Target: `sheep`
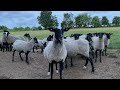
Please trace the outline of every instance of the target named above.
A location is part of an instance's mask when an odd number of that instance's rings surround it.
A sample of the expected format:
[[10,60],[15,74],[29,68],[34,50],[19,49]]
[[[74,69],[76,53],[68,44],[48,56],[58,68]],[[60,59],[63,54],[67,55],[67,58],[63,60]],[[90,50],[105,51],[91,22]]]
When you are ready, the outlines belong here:
[[[34,48],[36,48],[37,51],[37,47],[40,47],[41,49],[41,54],[43,51],[44,47],[43,46],[47,39],[45,38],[42,40],[36,39],[38,40],[38,44],[35,44],[33,48],[33,52],[34,52]],[[27,38],[27,41],[29,41],[33,38],[30,36],[31,35],[27,33],[23,35],[25,36],[23,37]]]
[[[53,28],[49,28],[49,31],[54,32],[53,37],[53,41],[50,41],[46,47],[45,46],[44,53],[45,60],[46,58],[49,63],[49,68],[48,73],[52,74],[51,75],[51,80],[53,77],[53,63],[55,63],[57,65],[58,62],[60,65],[60,70],[59,68],[60,75],[60,79],[62,79],[62,76],[63,64],[67,56],[67,51],[63,41],[63,35],[64,31],[67,31],[71,28],[63,28],[65,29],[61,28],[63,29]],[[51,68],[51,72],[50,70]]]
[[86,34],[88,35],[78,34],[73,34],[70,36],[74,37],[75,40],[78,40],[79,38],[86,39],[89,43],[90,48],[90,52],[92,55],[94,60],[94,55],[92,43],[92,39],[91,38],[92,34],[90,33]]
[[[105,50],[105,56],[107,56],[106,51],[107,53],[107,48],[110,42],[110,35],[111,37],[112,33],[104,33],[103,37],[104,39],[104,43],[105,47],[104,52]],[[104,54],[103,53],[103,55],[104,55]]]
[[1,41],[1,51],[5,52],[4,51],[5,48],[7,52],[8,50],[9,52],[9,44],[7,42],[8,31],[5,31],[4,29],[3,35]]
[[93,36],[92,39],[93,43],[92,44],[94,49],[95,55],[96,53],[95,63],[97,60],[97,52],[99,49],[100,53],[100,62],[103,62],[101,60],[101,56],[102,52],[104,49],[104,38],[103,37],[104,33],[98,33],[98,36]]
[[17,37],[10,35],[10,32],[8,31],[4,31],[5,34],[6,32],[5,39],[6,37],[6,41],[10,46],[10,51],[12,51],[12,44],[17,40],[24,40],[26,39],[22,36],[15,36]]
[[28,55],[33,47],[35,43],[38,43],[36,36],[35,38],[31,39],[29,42],[21,40],[16,40],[13,44],[13,49],[12,62],[14,62],[14,57],[15,51],[18,51],[19,53],[19,55],[22,61],[23,61],[23,58],[21,57],[21,53],[25,53],[26,57],[26,62],[29,66]]
[[[90,61],[92,69],[92,72],[94,72],[94,65],[92,59],[89,54],[89,48],[90,50],[89,42],[86,40],[82,38],[81,38],[77,40],[73,40],[71,41],[65,42],[65,44],[67,51],[67,56],[71,58],[71,66],[73,66],[72,61],[72,57],[74,57],[78,55],[79,54],[84,56],[86,60],[86,62],[83,68],[84,69],[85,69],[88,63],[88,61]],[[65,59],[66,64],[65,67],[67,67],[67,62]]]
[[2,38],[0,38],[0,48],[1,52],[3,49],[3,45]]
[[74,37],[75,40],[79,39],[79,35],[80,36],[84,34],[71,34],[70,38],[71,37]]

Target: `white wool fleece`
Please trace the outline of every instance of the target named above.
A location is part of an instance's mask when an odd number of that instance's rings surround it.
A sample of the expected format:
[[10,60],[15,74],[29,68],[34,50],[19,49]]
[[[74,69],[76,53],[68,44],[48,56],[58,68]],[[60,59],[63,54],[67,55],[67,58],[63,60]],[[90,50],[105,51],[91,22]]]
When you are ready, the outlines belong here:
[[110,38],[109,40],[106,35],[103,36],[104,40],[104,45],[107,46],[108,46],[110,42]]
[[93,38],[92,36],[93,46],[95,52],[97,49],[102,50],[104,49],[104,41],[103,37],[100,41],[99,37],[94,36]]
[[34,40],[33,39],[29,41],[29,42],[21,40],[16,40],[13,44],[13,50],[20,51],[18,52],[23,51],[26,53],[26,52],[31,50],[33,48],[34,44]]
[[78,54],[85,55],[83,56],[89,57],[89,42],[87,40],[80,38],[81,39],[69,41],[65,42],[65,44],[67,51],[67,56],[69,57],[73,57],[77,55]]
[[52,60],[54,60],[58,62],[62,60],[64,61],[62,62],[64,62],[67,55],[67,51],[64,44],[62,45],[59,44],[55,45],[54,45],[53,41],[50,41],[44,50],[44,56],[48,61],[50,64]]

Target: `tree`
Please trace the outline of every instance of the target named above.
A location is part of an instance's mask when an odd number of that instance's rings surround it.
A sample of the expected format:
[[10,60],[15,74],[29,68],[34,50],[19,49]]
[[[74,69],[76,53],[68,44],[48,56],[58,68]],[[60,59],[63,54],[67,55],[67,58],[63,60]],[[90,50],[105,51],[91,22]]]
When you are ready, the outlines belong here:
[[52,12],[50,11],[41,11],[40,16],[37,17],[38,21],[39,24],[45,28],[43,29],[48,29],[50,27],[54,27],[58,26],[57,17],[56,16],[52,16]]
[[65,28],[63,27],[69,27],[73,28],[74,26],[74,18],[72,13],[68,14],[70,13],[64,13],[64,18],[62,22],[61,23],[61,27]]
[[6,30],[9,29],[5,26],[0,26],[0,30]]
[[82,13],[84,14],[81,14],[76,17],[75,16],[75,21],[76,27],[86,27],[86,26],[91,24],[91,21],[92,17],[86,13]]
[[94,16],[91,23],[92,23],[92,25],[96,28],[101,26],[101,24],[98,16]]
[[38,30],[38,27],[32,27],[32,30]]
[[40,26],[38,26],[38,30],[42,30],[42,27]]
[[57,28],[59,24],[57,20],[57,17],[56,16],[52,16],[52,25],[53,23],[52,27]]
[[112,21],[112,24],[114,24],[114,26],[120,26],[120,17],[119,16],[115,16]]
[[106,16],[103,16],[101,21],[102,25],[104,25],[105,27],[105,25],[109,26],[109,21]]
[[25,27],[25,30],[31,30],[31,28],[29,27]]

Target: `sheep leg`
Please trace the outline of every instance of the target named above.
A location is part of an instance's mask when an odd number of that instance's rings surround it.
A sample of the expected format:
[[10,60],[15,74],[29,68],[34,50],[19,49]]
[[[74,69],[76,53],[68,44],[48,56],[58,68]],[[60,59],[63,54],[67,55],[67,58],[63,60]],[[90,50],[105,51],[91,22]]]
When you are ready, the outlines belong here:
[[107,50],[107,46],[105,46],[105,56],[107,56],[107,52],[106,54]]
[[58,74],[59,73],[58,70],[57,66],[57,62],[55,63],[56,65],[56,73]]
[[33,46],[33,53],[35,53],[34,48]]
[[53,62],[49,64],[52,64],[50,65],[51,67],[51,79],[53,79]]
[[60,66],[60,79],[62,79],[62,75],[63,65],[63,61],[61,61],[59,62]]
[[71,57],[71,68],[73,66],[73,62]]
[[104,49],[102,52],[102,56],[104,56]]
[[95,52],[96,55],[95,62],[97,62],[97,49]]
[[101,59],[102,54],[101,56],[102,53],[102,50],[100,50],[100,62],[102,62]]
[[43,53],[43,46],[41,49],[41,53]]
[[5,47],[5,43],[3,43],[3,49],[2,47],[3,51],[4,52]]
[[21,55],[22,51],[18,53],[20,54],[19,55],[21,59],[22,62],[23,60],[23,59]]
[[50,71],[51,65],[49,62],[48,74],[46,75],[50,75]]
[[12,62],[14,62],[14,56],[16,49],[15,51],[14,49],[13,54]]
[[90,63],[92,68],[92,72],[94,72],[94,67],[93,60],[90,58],[87,59],[91,62]]
[[26,63],[29,65],[28,57],[29,51],[26,53],[25,52],[26,58]]
[[86,62],[83,68],[84,69],[86,69],[88,62],[88,58],[86,58]]
[[94,60],[94,51],[93,50],[91,51],[92,57]]
[[65,59],[65,68],[67,68],[67,59]]
[[12,51],[12,44],[10,44],[10,51]]

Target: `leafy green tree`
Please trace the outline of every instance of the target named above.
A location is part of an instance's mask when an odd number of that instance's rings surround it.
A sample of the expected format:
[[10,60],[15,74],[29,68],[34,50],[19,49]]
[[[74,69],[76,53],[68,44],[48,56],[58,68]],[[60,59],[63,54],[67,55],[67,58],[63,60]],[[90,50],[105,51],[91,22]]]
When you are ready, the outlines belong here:
[[68,14],[70,13],[64,13],[64,18],[62,22],[61,23],[61,27],[69,27],[73,28],[74,26],[74,18],[72,13]]
[[92,24],[95,28],[100,27],[101,27],[101,24],[98,16],[94,16],[91,23],[92,23]]
[[86,27],[86,26],[91,24],[92,17],[86,13],[82,13],[84,14],[81,14],[76,17],[75,16],[75,21],[76,27]]
[[37,17],[38,21],[39,24],[43,27],[45,28],[43,29],[48,29],[50,27],[57,27],[58,26],[57,17],[56,16],[52,16],[52,12],[50,11],[41,11],[40,16]]
[[119,16],[115,16],[112,21],[112,24],[114,24],[114,26],[120,26],[120,17]]
[[52,27],[57,28],[59,24],[57,20],[57,17],[56,16],[52,16],[52,25],[53,23]]
[[0,26],[0,30],[6,30],[9,29],[5,26]]
[[109,26],[109,21],[107,17],[105,16],[103,16],[101,21],[102,25],[104,25],[105,27],[105,25]]

